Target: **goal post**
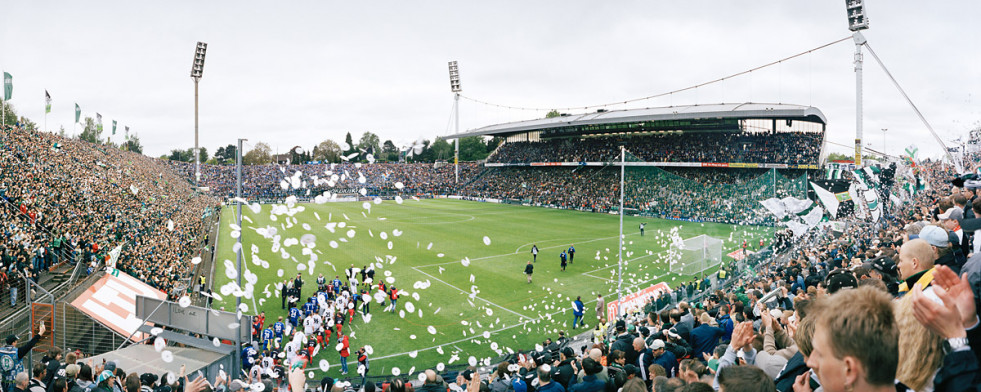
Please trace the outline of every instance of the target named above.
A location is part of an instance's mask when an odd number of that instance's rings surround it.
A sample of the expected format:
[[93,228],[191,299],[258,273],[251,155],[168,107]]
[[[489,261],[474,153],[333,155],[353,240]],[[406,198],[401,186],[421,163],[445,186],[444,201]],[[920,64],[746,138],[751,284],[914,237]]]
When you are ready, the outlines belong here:
[[669,270],[672,274],[676,274],[684,276],[690,276],[699,274],[711,268],[720,264],[722,260],[722,247],[723,241],[704,234],[683,240],[685,241],[672,243],[669,252],[671,256]]

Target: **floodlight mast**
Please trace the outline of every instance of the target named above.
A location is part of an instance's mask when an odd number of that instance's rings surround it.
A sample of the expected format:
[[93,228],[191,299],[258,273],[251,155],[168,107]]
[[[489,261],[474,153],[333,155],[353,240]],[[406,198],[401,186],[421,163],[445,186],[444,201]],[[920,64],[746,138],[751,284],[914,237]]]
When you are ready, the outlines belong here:
[[[457,61],[451,61],[448,63],[449,69],[449,74],[450,78],[451,90],[454,94],[454,107],[455,133],[459,134],[459,100],[462,90],[460,80],[459,70]],[[459,184],[459,135],[455,140],[454,162],[455,182]]]
[[[237,142],[236,157],[236,224],[241,228],[242,220],[242,153],[243,141],[249,140],[240,138]],[[235,365],[233,370],[237,375],[241,373],[242,360],[241,356],[242,352],[242,346],[241,333],[236,334],[236,347],[234,356],[235,360]],[[236,254],[238,275],[237,280],[238,287],[242,288],[242,275],[244,274],[242,266],[242,239],[241,235],[237,239],[237,246]],[[236,312],[241,311],[241,296],[236,296]]]
[[863,131],[863,97],[862,93],[863,61],[862,46],[867,42],[860,30],[869,29],[869,23],[864,5],[864,0],[846,0],[846,13],[849,24],[849,30],[853,31],[853,37],[856,47],[854,59],[856,78],[856,133],[854,157],[856,167],[862,167],[862,156],[861,158]]
[[198,81],[202,78],[206,52],[207,48],[207,44],[202,42],[197,42],[193,61],[192,65],[191,76],[194,81],[195,107],[194,121],[195,125],[195,144],[194,148],[195,162],[195,187],[200,187],[200,156],[199,141],[198,118]]

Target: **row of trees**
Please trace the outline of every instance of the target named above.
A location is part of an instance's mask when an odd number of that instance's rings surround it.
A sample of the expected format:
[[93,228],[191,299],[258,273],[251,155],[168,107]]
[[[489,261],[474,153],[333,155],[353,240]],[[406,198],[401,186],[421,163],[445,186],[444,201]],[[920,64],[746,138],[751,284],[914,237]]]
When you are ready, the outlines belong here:
[[[295,146],[277,157],[269,144],[262,142],[257,143],[248,151],[243,154],[242,160],[245,165],[268,164],[278,161],[288,161],[292,163],[300,163],[314,161],[329,163],[340,163],[346,159],[352,162],[368,162],[368,154],[373,155],[375,162],[434,162],[438,160],[452,161],[454,148],[451,143],[443,139],[433,141],[425,140],[419,146],[398,146],[391,140],[381,141],[377,135],[371,132],[365,132],[356,143],[349,131],[342,145],[330,139],[324,140],[311,147]],[[475,136],[460,139],[460,161],[472,161],[484,159],[500,144],[499,138],[486,138]],[[206,148],[201,147],[201,162],[216,164],[234,164],[237,151],[235,144],[217,148],[215,155],[210,157]],[[194,162],[193,148],[171,150],[169,154],[161,156],[162,159],[187,162]]]

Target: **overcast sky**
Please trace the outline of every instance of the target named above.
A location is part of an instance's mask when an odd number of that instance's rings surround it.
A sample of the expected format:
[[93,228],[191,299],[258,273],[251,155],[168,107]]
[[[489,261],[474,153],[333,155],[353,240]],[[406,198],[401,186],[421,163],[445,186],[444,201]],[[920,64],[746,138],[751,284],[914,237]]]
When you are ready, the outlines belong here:
[[[419,1],[330,2],[175,1],[159,2],[101,1],[67,2],[7,0],[0,16],[0,68],[14,76],[14,107],[44,127],[44,89],[53,96],[53,111],[47,118],[47,130],[73,130],[74,102],[81,106],[84,117],[102,113],[108,131],[112,118],[130,129],[139,135],[148,155],[158,156],[172,149],[193,147],[193,83],[188,74],[196,41],[209,43],[200,96],[201,144],[211,152],[242,137],[285,151],[294,145],[311,146],[327,138],[341,141],[349,130],[356,140],[365,130],[404,145],[421,137],[429,139],[453,132],[447,61],[459,60],[464,96],[515,106],[555,108],[605,103],[662,93],[738,72],[848,36],[844,1],[495,1],[491,2]],[[965,134],[981,122],[978,94],[981,90],[981,29],[975,19],[981,12],[981,1],[940,2],[869,0],[870,30],[864,32],[870,43],[945,142]],[[850,146],[855,136],[855,79],[852,62],[854,46],[849,40],[792,61],[720,84],[628,106],[645,107],[726,102],[776,102],[814,105],[828,116],[828,140]],[[882,149],[885,127],[887,152],[894,154],[915,143],[925,155],[940,155],[940,148],[870,55],[865,56],[865,134],[874,149]],[[504,110],[461,99],[461,130],[544,116],[544,112]]]

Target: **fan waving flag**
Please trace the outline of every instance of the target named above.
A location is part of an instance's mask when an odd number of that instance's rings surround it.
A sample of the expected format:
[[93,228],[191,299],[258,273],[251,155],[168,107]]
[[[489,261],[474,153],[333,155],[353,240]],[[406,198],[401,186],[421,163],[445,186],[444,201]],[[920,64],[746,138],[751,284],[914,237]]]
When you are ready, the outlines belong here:
[[79,106],[76,102],[75,107],[75,123],[78,123],[80,118],[81,111]]
[[46,104],[45,109],[45,113],[50,113],[51,111],[51,104],[52,100],[50,94],[45,89],[45,98]]

